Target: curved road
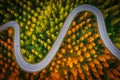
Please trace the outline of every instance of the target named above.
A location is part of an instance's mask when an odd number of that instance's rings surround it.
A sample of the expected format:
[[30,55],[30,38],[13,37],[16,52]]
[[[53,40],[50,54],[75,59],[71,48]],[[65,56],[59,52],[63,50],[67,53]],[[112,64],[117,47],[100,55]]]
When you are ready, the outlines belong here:
[[85,11],[89,11],[95,14],[97,19],[98,27],[99,32],[100,36],[104,43],[111,53],[119,59],[120,59],[120,50],[117,49],[111,41],[107,34],[106,28],[105,25],[103,16],[101,12],[95,7],[90,5],[84,4],[85,5],[81,5],[77,7],[70,13],[63,26],[58,36],[51,49],[45,58],[41,61],[39,63],[33,64],[26,62],[22,56],[20,49],[20,28],[18,24],[14,21],[11,21],[1,26],[0,25],[0,30],[4,30],[2,29],[9,27],[13,27],[15,32],[14,37],[14,49],[15,55],[14,53],[17,62],[20,67],[24,70],[30,72],[34,72],[39,71],[46,67],[51,61],[55,55],[59,48],[69,28],[69,27],[71,24],[73,20],[79,12]]

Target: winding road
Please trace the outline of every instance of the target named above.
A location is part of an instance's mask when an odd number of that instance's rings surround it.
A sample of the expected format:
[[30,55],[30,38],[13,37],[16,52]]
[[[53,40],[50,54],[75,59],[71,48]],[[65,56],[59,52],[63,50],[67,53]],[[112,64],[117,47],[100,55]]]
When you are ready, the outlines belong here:
[[34,64],[33,64],[26,62],[22,56],[20,49],[20,28],[18,24],[19,23],[14,22],[16,21],[11,21],[1,26],[0,25],[0,30],[2,30],[8,27],[13,27],[15,32],[14,33],[14,55],[19,66],[24,70],[30,72],[34,72],[39,71],[46,67],[52,60],[59,48],[69,28],[73,20],[76,16],[79,13],[83,11],[89,11],[95,14],[96,18],[97,18],[98,28],[99,33],[102,40],[105,45],[113,55],[117,57],[119,60],[120,58],[120,50],[116,48],[112,42],[111,41],[107,34],[106,28],[105,25],[104,18],[101,12],[100,11],[100,10],[93,6],[92,5],[84,4],[85,5],[81,5],[77,7],[70,13],[65,22],[58,36],[51,49],[44,59],[38,63]]

